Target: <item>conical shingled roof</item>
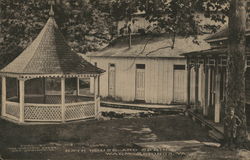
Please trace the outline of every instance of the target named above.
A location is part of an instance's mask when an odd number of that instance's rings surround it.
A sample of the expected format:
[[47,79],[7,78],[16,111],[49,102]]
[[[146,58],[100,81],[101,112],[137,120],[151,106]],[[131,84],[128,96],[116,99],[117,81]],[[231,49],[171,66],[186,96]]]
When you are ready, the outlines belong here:
[[78,74],[99,74],[105,71],[96,67],[89,63],[72,51],[65,41],[63,36],[58,27],[53,16],[50,16],[46,24],[37,37],[19,56],[4,68],[0,72],[4,73],[15,74],[30,75],[34,74],[38,75],[45,74],[49,75],[51,74],[56,75],[63,75],[67,74],[71,75]]

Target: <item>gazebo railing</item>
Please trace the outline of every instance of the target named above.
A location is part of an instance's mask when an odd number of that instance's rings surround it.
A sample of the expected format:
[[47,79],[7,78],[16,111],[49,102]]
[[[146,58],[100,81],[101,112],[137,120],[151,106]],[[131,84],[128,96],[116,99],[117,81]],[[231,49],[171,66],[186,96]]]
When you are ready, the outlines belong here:
[[25,103],[24,108],[24,120],[27,121],[61,121],[62,119],[61,104],[39,104],[29,103]]
[[[24,120],[27,121],[62,121],[62,105],[60,104],[41,104],[25,103],[24,110]],[[94,101],[88,101],[90,102],[85,102],[71,103],[65,104],[65,121],[77,120],[95,117],[96,114],[95,111],[96,106]]]
[[95,117],[95,102],[93,101],[89,101],[91,102],[83,102],[75,103],[65,104],[66,109],[65,112],[65,119],[66,121],[75,120],[83,119],[88,118]]
[[[42,103],[41,102],[45,98],[42,96],[26,96],[25,98],[28,102],[24,103],[23,112],[21,112],[21,105],[18,101],[17,97],[8,98],[6,102],[6,107],[5,116],[10,119],[18,121],[21,121],[22,118],[24,122],[34,121],[32,122],[60,122],[85,119],[96,117],[98,113],[98,107],[100,107],[100,98],[96,98],[95,100],[91,100],[91,99],[79,96],[78,97],[70,96],[66,96],[66,102],[64,105],[57,102],[61,101],[60,96],[54,95],[51,99],[55,97],[60,100],[56,101],[50,102],[55,104]],[[35,100],[41,103],[39,103],[34,103]]]
[[6,114],[5,116],[11,119],[18,120],[19,120],[20,116],[20,110],[19,103],[15,102],[6,101]]

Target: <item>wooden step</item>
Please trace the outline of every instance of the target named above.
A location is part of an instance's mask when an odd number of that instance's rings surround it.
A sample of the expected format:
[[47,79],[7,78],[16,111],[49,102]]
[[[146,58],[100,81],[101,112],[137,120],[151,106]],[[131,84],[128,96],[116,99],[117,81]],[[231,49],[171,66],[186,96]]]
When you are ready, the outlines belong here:
[[215,130],[209,130],[209,137],[217,141],[218,142],[222,141],[224,138],[223,134],[222,133]]
[[131,104],[115,103],[101,102],[101,107],[115,108],[122,109],[140,110],[145,111],[152,111],[156,112],[158,111],[162,112],[166,112],[170,113],[168,112],[179,113],[184,113],[184,107],[179,107],[181,106],[176,105],[176,107],[169,107],[167,104],[166,107],[149,107],[149,105],[142,105],[144,104],[138,105]]

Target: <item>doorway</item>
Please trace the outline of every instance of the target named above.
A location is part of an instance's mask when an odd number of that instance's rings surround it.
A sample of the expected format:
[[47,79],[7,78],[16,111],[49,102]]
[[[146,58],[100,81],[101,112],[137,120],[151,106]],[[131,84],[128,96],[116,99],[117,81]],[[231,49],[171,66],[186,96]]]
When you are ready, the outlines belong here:
[[138,100],[145,100],[145,64],[136,64],[136,82],[135,86],[136,90],[135,99]]

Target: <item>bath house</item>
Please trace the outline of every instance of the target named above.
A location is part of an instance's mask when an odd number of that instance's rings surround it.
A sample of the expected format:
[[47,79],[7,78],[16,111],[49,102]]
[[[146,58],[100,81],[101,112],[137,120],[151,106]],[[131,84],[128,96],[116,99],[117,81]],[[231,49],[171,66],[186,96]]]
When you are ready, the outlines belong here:
[[210,46],[202,40],[199,45],[193,43],[191,38],[187,38],[177,37],[173,48],[171,48],[173,43],[171,38],[166,35],[132,35],[131,46],[128,45],[128,36],[120,36],[103,49],[96,52],[89,53],[88,56],[91,63],[95,64],[100,68],[106,71],[100,79],[100,94],[104,99],[107,98],[113,99],[117,101],[134,102],[161,104],[183,104],[187,101],[186,64],[185,57],[180,54],[190,51],[194,51],[206,49]]

